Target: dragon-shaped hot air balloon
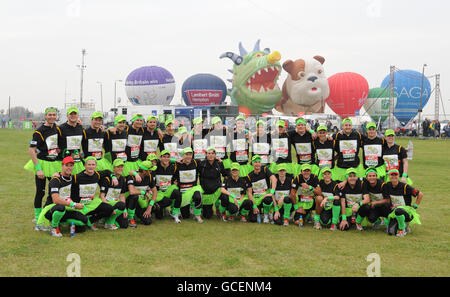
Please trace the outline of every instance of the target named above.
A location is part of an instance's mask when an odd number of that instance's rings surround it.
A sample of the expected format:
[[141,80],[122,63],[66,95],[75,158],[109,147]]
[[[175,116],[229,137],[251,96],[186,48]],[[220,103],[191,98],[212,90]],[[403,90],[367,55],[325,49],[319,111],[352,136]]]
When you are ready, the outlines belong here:
[[229,91],[228,95],[230,96],[232,104],[239,106],[239,113],[261,115],[259,114],[270,112],[281,99],[282,94],[277,83],[281,69],[280,61],[281,57],[280,53],[276,51],[271,53],[269,48],[265,48],[264,50],[260,50],[260,39],[255,44],[253,51],[247,52],[240,41],[239,46],[240,55],[230,52],[223,53],[219,58],[229,58],[234,62],[233,69],[228,70],[233,74],[232,83],[232,87]]

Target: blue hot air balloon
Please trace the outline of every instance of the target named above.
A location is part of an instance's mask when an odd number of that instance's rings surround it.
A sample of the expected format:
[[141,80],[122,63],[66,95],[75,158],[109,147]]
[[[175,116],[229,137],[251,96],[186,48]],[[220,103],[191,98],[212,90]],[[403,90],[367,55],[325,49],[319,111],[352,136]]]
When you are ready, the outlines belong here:
[[[412,70],[398,70],[394,72],[394,89],[395,97],[397,97],[397,102],[394,108],[394,115],[400,122],[407,122],[414,118],[418,112],[419,109],[423,109],[429,99],[431,92],[431,86],[429,80],[423,76],[422,101],[420,98],[422,78],[422,73]],[[389,88],[390,75],[387,75],[381,83],[381,88]],[[420,102],[421,101],[421,105],[419,108]]]
[[185,80],[182,86],[182,95],[183,99],[187,106],[196,106],[217,105],[222,104],[225,99],[227,95],[227,88],[225,82],[217,76],[210,74],[206,74],[200,73],[192,76]]

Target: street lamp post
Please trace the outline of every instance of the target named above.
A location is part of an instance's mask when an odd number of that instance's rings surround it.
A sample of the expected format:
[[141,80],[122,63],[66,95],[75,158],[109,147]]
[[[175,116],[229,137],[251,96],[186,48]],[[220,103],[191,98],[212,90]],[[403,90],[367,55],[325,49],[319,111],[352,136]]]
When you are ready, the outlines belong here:
[[101,111],[103,114],[103,102],[102,87],[102,82],[98,82],[100,81],[96,82],[99,84],[100,88],[101,105]]
[[[419,103],[419,107],[418,111],[419,113],[418,130],[418,135],[420,135],[421,120],[422,106],[422,100],[423,88],[424,70],[427,65],[428,64],[423,64],[423,68],[421,81],[420,98]],[[422,132],[423,134],[423,131]]]
[[115,80],[114,86],[115,84],[114,91],[114,108],[116,108],[116,86],[117,82],[122,82],[122,80]]

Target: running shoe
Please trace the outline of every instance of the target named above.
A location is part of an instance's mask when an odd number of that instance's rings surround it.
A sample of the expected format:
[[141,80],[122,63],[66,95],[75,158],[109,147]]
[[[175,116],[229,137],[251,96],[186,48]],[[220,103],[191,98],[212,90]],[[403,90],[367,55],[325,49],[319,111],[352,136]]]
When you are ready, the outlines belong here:
[[314,229],[318,230],[322,229],[322,227],[319,221],[314,221],[314,227],[313,225]]
[[136,228],[137,226],[136,221],[134,219],[130,219],[129,221],[129,225],[128,223],[129,227],[131,227]]
[[120,229],[114,224],[109,224],[105,223],[104,226],[105,229],[114,230]]
[[289,226],[289,219],[284,219],[283,227],[284,226]]
[[51,235],[55,237],[61,237],[63,236],[61,232],[60,233],[60,228],[58,227],[54,228],[52,228],[51,231]]
[[405,230],[399,229],[396,235],[398,237],[404,237],[406,234]]
[[356,229],[359,231],[363,231],[364,230],[360,223],[356,223],[355,226],[356,224]]
[[331,225],[329,230],[333,231],[337,230],[337,228],[335,224],[331,224]]
[[181,223],[181,219],[180,221],[179,216],[177,213],[176,215],[172,215],[173,220],[174,218],[175,223]]

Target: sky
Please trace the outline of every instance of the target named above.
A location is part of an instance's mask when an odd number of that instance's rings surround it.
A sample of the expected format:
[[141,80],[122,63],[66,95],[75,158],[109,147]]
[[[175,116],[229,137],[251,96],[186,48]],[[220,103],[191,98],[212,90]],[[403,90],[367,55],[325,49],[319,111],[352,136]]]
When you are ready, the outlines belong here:
[[[384,77],[389,74],[390,64],[400,69],[412,69],[420,72],[426,62],[425,76],[440,74],[445,113],[450,114],[450,41],[449,1],[387,0],[303,1],[229,0],[225,1],[209,0],[131,0],[127,1],[111,0],[1,0],[0,5],[0,109],[8,109],[8,98],[11,97],[11,106],[23,106],[38,113],[48,106],[63,107],[65,101],[80,100],[80,79],[81,49],[86,49],[83,101],[94,101],[100,109],[100,82],[103,90],[104,110],[113,107],[115,80],[124,81],[130,72],[139,67],[154,65],[164,67],[172,73],[176,81],[175,102],[181,102],[181,85],[189,77],[198,73],[211,73],[225,80],[232,77],[227,70],[233,66],[229,59],[218,59],[226,50],[239,53],[238,45],[241,41],[246,49],[252,49],[257,40],[261,39],[261,47],[281,52],[281,63],[288,59],[307,59],[319,54],[325,58],[325,72],[328,77],[339,72],[356,72],[365,77],[370,88],[379,87]],[[127,101],[123,82],[117,82],[117,95],[123,102]],[[424,109],[424,114],[434,114],[434,95]],[[278,82],[280,88],[287,75],[283,71]],[[429,78],[433,89],[435,79]]]

